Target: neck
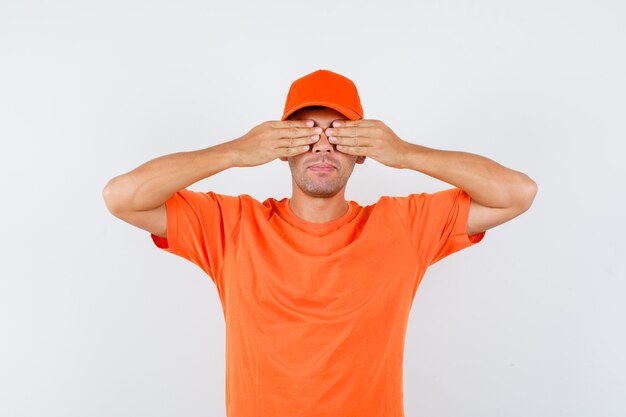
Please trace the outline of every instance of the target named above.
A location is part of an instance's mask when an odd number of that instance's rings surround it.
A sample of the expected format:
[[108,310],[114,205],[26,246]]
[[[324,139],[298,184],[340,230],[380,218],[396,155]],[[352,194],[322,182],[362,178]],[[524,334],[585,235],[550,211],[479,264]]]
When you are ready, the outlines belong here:
[[337,219],[344,215],[349,210],[349,205],[342,192],[330,197],[316,197],[300,193],[294,193],[292,197],[288,200],[290,210],[298,217],[305,221],[313,223],[326,223]]

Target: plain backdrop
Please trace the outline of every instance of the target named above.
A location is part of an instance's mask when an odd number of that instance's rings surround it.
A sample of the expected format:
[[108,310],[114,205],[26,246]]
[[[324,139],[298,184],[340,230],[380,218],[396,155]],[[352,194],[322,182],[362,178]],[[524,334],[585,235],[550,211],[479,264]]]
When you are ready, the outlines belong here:
[[[622,1],[360,1],[272,2],[58,1],[3,0],[0,4],[0,174],[2,231],[0,273],[0,415],[10,417],[225,416],[225,329],[217,291],[210,278],[192,263],[155,247],[147,233],[109,214],[101,194],[106,181],[160,155],[200,149],[240,137],[265,120],[279,120],[291,81],[318,69],[329,69],[351,78],[358,87],[366,118],[382,120],[406,141],[431,147],[477,153],[530,176],[540,188],[532,208],[520,217],[488,231],[482,243],[447,257],[427,271],[413,303],[404,354],[404,396],[406,416],[459,417],[626,416],[626,375],[624,169],[626,98],[626,7]],[[383,195],[398,196],[452,187],[417,171],[391,169],[371,159],[355,167],[345,197],[367,206]],[[188,188],[234,195],[246,193],[258,199],[291,197],[289,164],[276,160],[258,167],[229,169]]]

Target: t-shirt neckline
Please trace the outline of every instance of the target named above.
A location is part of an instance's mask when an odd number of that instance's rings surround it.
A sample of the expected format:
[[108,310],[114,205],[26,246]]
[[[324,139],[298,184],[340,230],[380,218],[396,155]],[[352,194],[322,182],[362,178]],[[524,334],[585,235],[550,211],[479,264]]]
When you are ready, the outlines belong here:
[[289,203],[290,199],[285,197],[283,204],[283,212],[287,219],[287,220],[304,228],[317,228],[315,229],[332,228],[347,223],[353,216],[355,210],[356,204],[353,200],[345,200],[348,204],[348,210],[341,216],[337,219],[322,223],[310,222],[304,220],[297,216],[291,209]]

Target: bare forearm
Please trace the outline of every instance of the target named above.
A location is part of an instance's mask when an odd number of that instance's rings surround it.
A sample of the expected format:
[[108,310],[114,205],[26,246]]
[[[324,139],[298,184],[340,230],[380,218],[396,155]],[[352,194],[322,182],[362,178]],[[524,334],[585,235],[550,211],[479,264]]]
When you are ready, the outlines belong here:
[[536,183],[524,173],[507,168],[496,162],[480,155],[457,151],[440,150],[409,143],[405,166],[463,189],[477,202],[487,207],[510,207],[516,205],[530,204],[536,192]]
[[129,172],[115,177],[109,181],[103,191],[103,196],[110,211],[121,210],[143,211],[153,209],[163,204],[176,192],[196,182],[211,176],[226,169],[236,166],[236,155],[229,141],[207,148],[195,151],[173,153],[156,158],[141,165]]

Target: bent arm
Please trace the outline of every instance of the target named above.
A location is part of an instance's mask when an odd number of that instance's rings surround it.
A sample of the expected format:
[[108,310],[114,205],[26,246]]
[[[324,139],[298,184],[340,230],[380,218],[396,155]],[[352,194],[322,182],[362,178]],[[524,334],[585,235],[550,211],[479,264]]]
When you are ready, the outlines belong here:
[[462,189],[471,197],[467,228],[468,235],[472,235],[489,229],[510,220],[528,210],[532,204],[538,189],[537,184],[526,174],[506,167],[486,157],[468,152],[440,150],[426,147],[411,143],[406,158],[406,167],[418,171]]
[[149,161],[126,173],[115,177],[108,181],[103,190],[102,194],[108,209],[112,213],[146,211],[160,207],[176,192],[196,182],[211,176],[226,169],[236,166],[234,151],[229,141],[211,147],[195,151],[180,152],[162,156]]
[[504,208],[514,206],[530,206],[536,193],[537,185],[530,177],[523,173],[506,167],[490,159],[483,156],[466,152],[442,150],[411,144],[410,151],[407,157],[407,168],[413,169],[462,189],[468,193],[472,199],[483,206],[495,208]]

